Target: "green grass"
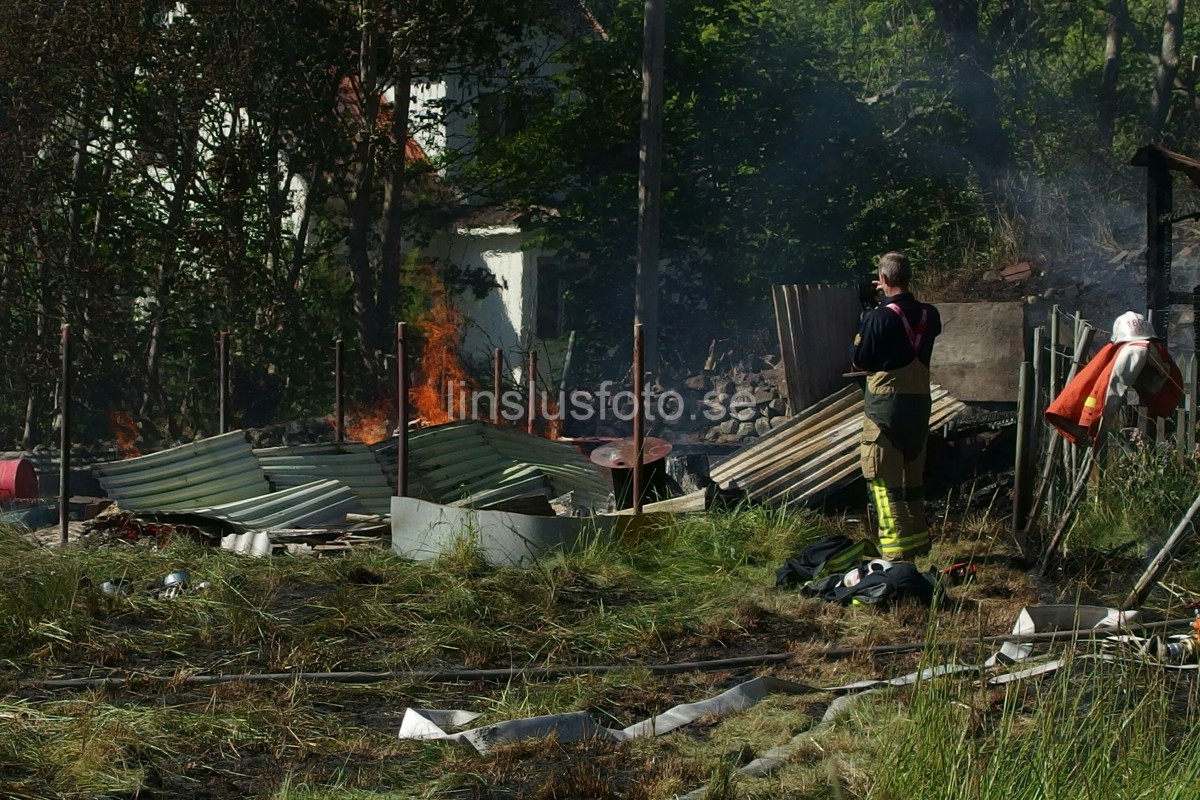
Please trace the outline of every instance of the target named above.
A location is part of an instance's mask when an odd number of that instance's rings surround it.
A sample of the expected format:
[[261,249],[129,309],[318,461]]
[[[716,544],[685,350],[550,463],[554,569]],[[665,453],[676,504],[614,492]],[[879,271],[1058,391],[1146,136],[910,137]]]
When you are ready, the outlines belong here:
[[1196,711],[1187,704],[1188,685],[1177,685],[1177,676],[1139,664],[1077,660],[1057,677],[1046,682],[1026,682],[1001,690],[956,682],[933,682],[917,688],[905,709],[885,716],[880,739],[894,741],[894,746],[877,754],[883,763],[866,797],[1011,798],[1015,800],[1070,797],[1079,798],[1195,797],[1196,780],[1200,778],[1200,744],[1191,733],[1197,721]]
[[[818,534],[814,518],[745,513],[689,521],[651,532],[632,545],[596,540],[576,554],[552,556],[527,569],[489,567],[469,548],[433,562],[411,564],[380,550],[362,549],[340,559],[250,559],[181,540],[157,552],[116,548],[58,551],[26,546],[12,534],[0,535],[0,555],[9,566],[0,598],[0,614],[13,621],[0,640],[0,657],[20,666],[21,672],[73,663],[120,667],[148,658],[205,669],[290,670],[383,669],[448,662],[470,667],[559,663],[663,652],[664,640],[726,627],[728,594],[762,595],[770,572],[802,542]],[[167,573],[187,569],[194,582],[208,581],[208,590],[163,600],[151,591]],[[99,591],[100,583],[120,576],[135,588],[128,597],[110,597]]]
[[[958,591],[962,604],[930,616],[922,608],[844,609],[773,589],[774,569],[808,540],[840,528],[838,520],[745,508],[731,513],[681,518],[626,541],[592,541],[579,552],[549,556],[527,569],[491,568],[467,545],[434,562],[414,564],[377,549],[356,550],[341,558],[249,559],[179,540],[156,552],[119,546],[60,550],[32,547],[11,532],[0,532],[0,613],[13,622],[0,635],[4,695],[0,699],[0,786],[12,797],[412,798],[557,797],[664,800],[704,786],[713,798],[1087,797],[1152,795],[1156,779],[1165,796],[1189,796],[1180,788],[1195,780],[1194,710],[1174,678],[1145,668],[1080,660],[1056,676],[999,689],[966,678],[866,694],[843,720],[817,727],[830,695],[772,696],[747,711],[699,722],[666,736],[625,743],[540,740],[505,745],[484,756],[463,747],[398,740],[396,733],[405,707],[461,708],[484,712],[476,724],[582,709],[602,724],[619,729],[674,705],[711,696],[756,674],[768,673],[819,686],[908,672],[925,663],[978,660],[978,635],[1006,631],[1018,607],[1034,597],[1021,571],[983,562],[977,583]],[[618,671],[550,680],[432,684],[409,678],[359,685],[309,683],[193,685],[179,680],[188,673],[526,666],[563,664],[619,664]],[[644,664],[786,650],[800,654],[795,663],[770,669],[655,675]],[[1002,520],[972,519],[939,537],[941,557],[1003,556]],[[175,676],[174,682],[140,680],[121,690],[46,691],[18,680],[106,674]],[[928,639],[937,640],[922,654],[825,662],[812,654],[822,647]],[[163,600],[150,591],[174,568],[211,583],[205,592]],[[790,741],[786,766],[764,779],[738,772],[747,761]],[[110,598],[96,588],[115,576],[128,579],[134,593]]]
[[1104,460],[1102,477],[1089,487],[1090,495],[1082,505],[1070,537],[1076,546],[1105,551],[1124,549],[1138,550],[1151,543],[1161,543],[1175,527],[1200,491],[1200,467],[1195,458],[1182,454],[1169,444],[1123,445],[1114,442]]

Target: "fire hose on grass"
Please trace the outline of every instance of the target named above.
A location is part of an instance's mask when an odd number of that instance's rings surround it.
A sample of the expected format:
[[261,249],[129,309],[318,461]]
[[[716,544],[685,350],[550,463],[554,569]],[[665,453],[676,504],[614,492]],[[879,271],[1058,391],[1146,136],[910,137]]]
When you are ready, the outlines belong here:
[[[125,678],[118,676],[24,680],[20,682],[21,687],[47,690],[66,689],[118,688],[145,683],[161,683],[205,685],[233,682],[259,683],[304,681],[355,684],[395,681],[440,683],[463,682],[508,682],[514,679],[542,680],[582,674],[602,675],[621,670],[640,669],[659,675],[743,669],[751,667],[790,663],[801,654],[784,652],[701,661],[637,664],[568,665],[557,667],[519,667],[492,669],[250,673],[171,675],[136,674]],[[1183,618],[1147,623],[1135,623],[1099,628],[1082,628],[1038,633],[983,636],[971,642],[988,645],[1010,643],[1020,644],[1094,640],[1123,633],[1156,632],[1191,628],[1194,618]],[[885,655],[956,646],[962,642],[939,643],[923,641],[856,647],[825,648],[813,655],[823,659],[847,658],[863,654]]]

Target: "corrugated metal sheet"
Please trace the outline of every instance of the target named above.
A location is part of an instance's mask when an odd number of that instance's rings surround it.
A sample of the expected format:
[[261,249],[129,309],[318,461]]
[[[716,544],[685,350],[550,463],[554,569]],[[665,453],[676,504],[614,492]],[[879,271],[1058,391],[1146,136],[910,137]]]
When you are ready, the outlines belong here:
[[[710,471],[711,478],[723,487],[735,485],[748,493],[753,499],[790,506],[797,506],[816,501],[853,480],[859,473],[859,453],[864,405],[862,391],[856,386],[849,386],[805,410],[755,443],[716,465]],[[939,386],[934,386],[930,430],[944,426],[964,408],[964,404],[951,396]]]
[[[572,492],[577,506],[596,507],[604,505],[612,488],[608,478],[570,445],[530,435],[514,429],[474,420],[463,420],[412,432],[409,439],[410,495],[440,504],[477,507],[537,494],[553,497]],[[395,474],[396,446],[394,440],[375,446],[391,475]]]
[[144,456],[96,465],[94,469],[105,492],[124,509],[139,512],[175,512],[214,507],[267,494],[270,490],[270,485],[243,431],[235,431]]
[[818,402],[843,384],[843,375],[850,367],[850,345],[859,324],[861,308],[856,287],[834,286],[776,285],[773,289],[774,306],[788,393],[789,408],[794,412]]
[[358,497],[369,513],[385,516],[390,513],[390,499],[394,491],[376,454],[365,444],[357,442],[344,442],[255,449],[253,453],[276,491],[291,488],[317,480],[334,479],[349,487]]
[[187,509],[186,514],[221,520],[244,531],[265,531],[340,524],[345,521],[347,514],[365,512],[362,503],[350,488],[336,480],[323,480],[288,489],[213,507]]

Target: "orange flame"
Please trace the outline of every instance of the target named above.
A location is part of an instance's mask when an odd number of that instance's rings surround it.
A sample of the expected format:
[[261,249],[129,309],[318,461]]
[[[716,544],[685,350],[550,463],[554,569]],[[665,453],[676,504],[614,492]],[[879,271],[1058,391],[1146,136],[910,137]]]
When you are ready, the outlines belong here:
[[425,336],[419,364],[419,377],[409,394],[409,403],[425,425],[434,425],[469,417],[471,413],[469,395],[475,385],[458,357],[462,324],[461,316],[452,306],[444,283],[431,268],[427,272],[433,301],[431,307],[416,323]]
[[562,436],[564,424],[564,419],[558,415],[558,405],[556,400],[550,400],[548,404],[546,426],[546,437],[550,439],[557,439]]
[[111,430],[124,459],[134,458],[142,455],[136,444],[140,432],[136,423],[128,414],[114,410],[108,413],[108,418]]
[[[349,411],[346,415],[346,423],[345,437],[347,441],[362,442],[368,444],[375,444],[389,438],[393,433],[391,421],[395,413],[390,400],[384,397],[373,406]],[[331,425],[335,422],[330,419]]]

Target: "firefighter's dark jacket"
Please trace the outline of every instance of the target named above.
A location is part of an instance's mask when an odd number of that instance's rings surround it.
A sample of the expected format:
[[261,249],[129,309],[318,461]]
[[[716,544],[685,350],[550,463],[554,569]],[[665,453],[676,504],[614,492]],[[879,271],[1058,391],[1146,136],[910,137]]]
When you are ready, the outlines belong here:
[[[884,304],[870,311],[864,319],[854,345],[853,360],[855,367],[869,373],[865,398],[865,414],[908,458],[915,457],[923,445],[927,434],[931,405],[929,386],[929,368],[935,339],[941,332],[941,318],[934,306],[920,303],[908,292],[887,298]],[[920,339],[914,352],[913,337]]]

